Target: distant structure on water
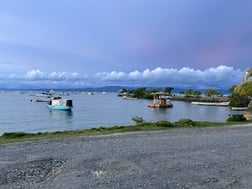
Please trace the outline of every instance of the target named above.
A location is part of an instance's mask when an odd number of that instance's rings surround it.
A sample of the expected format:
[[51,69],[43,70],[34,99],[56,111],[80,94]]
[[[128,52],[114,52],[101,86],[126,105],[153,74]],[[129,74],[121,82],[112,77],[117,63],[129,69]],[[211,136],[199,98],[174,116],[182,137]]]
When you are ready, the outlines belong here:
[[152,93],[153,97],[153,103],[149,104],[148,103],[148,107],[155,108],[172,108],[173,106],[174,105],[170,102],[169,98],[170,100],[170,97],[168,93],[162,92],[155,92],[157,93]]

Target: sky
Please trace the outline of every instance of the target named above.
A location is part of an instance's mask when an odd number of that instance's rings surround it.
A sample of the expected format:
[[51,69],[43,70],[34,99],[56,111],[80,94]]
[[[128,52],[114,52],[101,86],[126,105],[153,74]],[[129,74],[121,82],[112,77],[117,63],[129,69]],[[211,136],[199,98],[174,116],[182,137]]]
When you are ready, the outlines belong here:
[[186,88],[229,88],[233,85],[239,84],[242,80],[244,71],[251,66],[252,58],[252,12],[252,0],[129,0],[125,1],[113,0],[45,0],[41,1],[27,0],[0,0],[0,88],[77,88],[111,86],[141,87],[142,86]]

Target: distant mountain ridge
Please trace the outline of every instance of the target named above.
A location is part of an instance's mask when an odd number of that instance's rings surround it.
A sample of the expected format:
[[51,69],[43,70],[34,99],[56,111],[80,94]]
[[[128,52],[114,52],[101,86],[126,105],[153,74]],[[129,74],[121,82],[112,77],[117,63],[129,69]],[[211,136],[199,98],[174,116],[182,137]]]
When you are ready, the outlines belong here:
[[[115,86],[104,86],[102,87],[94,87],[76,88],[64,88],[66,89],[58,88],[52,88],[48,89],[44,88],[33,88],[35,89],[29,88],[14,88],[10,89],[6,88],[0,88],[0,90],[27,90],[42,91],[47,90],[64,91],[75,91],[92,92],[119,92],[122,88],[131,89],[142,88],[140,87]],[[172,91],[172,93],[179,93],[184,91],[188,89],[186,88],[174,88]],[[223,94],[228,94],[230,93],[228,89],[216,89],[218,90]],[[152,87],[148,86],[150,87],[146,87],[147,90],[152,89],[163,89],[166,87]],[[194,90],[197,90],[201,92],[203,94],[205,93],[205,89],[195,89],[191,88]]]

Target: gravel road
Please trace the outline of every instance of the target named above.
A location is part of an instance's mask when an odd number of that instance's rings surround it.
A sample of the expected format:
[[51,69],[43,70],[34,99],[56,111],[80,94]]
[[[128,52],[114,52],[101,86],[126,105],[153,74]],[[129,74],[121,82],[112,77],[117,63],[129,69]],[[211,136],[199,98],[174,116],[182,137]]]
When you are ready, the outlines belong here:
[[0,145],[0,189],[18,188],[47,189],[74,189],[85,188],[90,189],[103,188],[120,188],[124,189],[137,188],[169,188],[173,189],[180,188],[191,188],[195,189],[214,188],[252,188],[252,126],[232,126],[230,127],[196,128],[186,129],[178,129],[166,131],[157,131],[120,134],[105,136],[84,137],[50,140],[44,140],[32,142],[26,142],[11,144],[4,144]]

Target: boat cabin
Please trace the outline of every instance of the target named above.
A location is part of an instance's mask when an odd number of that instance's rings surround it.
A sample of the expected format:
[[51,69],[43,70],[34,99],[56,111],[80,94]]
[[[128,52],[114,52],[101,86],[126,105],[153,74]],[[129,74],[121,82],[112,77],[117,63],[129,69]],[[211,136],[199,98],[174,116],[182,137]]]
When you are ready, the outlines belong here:
[[52,109],[63,110],[71,110],[73,106],[72,100],[64,99],[63,99],[60,97],[54,97],[48,104],[48,108]]

